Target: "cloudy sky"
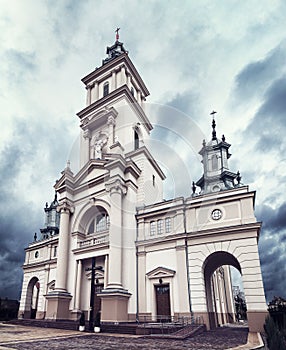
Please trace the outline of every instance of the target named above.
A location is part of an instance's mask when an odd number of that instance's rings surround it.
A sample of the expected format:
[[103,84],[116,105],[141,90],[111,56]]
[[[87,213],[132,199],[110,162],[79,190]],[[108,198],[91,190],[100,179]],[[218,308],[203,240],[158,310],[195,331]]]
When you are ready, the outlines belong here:
[[[164,1],[127,1],[0,0],[0,104],[1,108],[0,155],[0,297],[19,298],[22,274],[21,268],[24,258],[24,249],[43,225],[43,209],[45,202],[53,199],[53,185],[65,166],[67,159],[72,158],[79,130],[77,114],[85,105],[85,89],[80,79],[102,63],[107,45],[113,45],[116,27],[121,27],[120,38],[150,91],[150,118],[155,126],[153,137],[155,147],[162,142],[177,152],[171,161],[162,156],[160,161],[176,190],[171,190],[166,186],[165,197],[190,194],[191,181],[199,179],[202,170],[197,150],[202,135],[211,136],[210,111],[217,110],[217,135],[225,134],[227,141],[232,143],[230,165],[232,171],[240,170],[243,177],[242,181],[256,191],[256,216],[263,224],[259,245],[266,294],[269,301],[275,295],[285,296],[286,264],[286,198],[285,194],[286,166],[286,1],[280,0],[216,1],[212,0]],[[188,174],[181,181],[181,165]],[[71,166],[74,171],[77,165],[71,161]]]

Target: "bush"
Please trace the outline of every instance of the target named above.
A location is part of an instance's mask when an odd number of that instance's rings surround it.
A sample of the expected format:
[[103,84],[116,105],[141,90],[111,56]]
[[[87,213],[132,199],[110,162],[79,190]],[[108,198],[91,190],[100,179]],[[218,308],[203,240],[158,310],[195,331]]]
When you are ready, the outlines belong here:
[[274,321],[272,317],[268,316],[265,323],[264,328],[267,335],[267,342],[269,349],[270,350],[286,350],[285,334],[285,330],[279,330],[279,328]]

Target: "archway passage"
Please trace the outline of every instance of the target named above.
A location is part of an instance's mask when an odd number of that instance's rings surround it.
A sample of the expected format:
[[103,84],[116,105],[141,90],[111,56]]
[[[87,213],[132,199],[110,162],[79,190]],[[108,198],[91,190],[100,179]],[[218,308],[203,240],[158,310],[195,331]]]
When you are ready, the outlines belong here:
[[40,285],[39,281],[37,277],[33,277],[29,282],[27,289],[26,302],[26,309],[28,312],[23,316],[26,318],[35,319],[37,314],[38,306],[39,299]]
[[221,251],[209,255],[204,264],[204,274],[206,298],[209,321],[210,328],[214,328],[222,324],[228,323],[232,323],[236,321],[235,314],[235,309],[232,290],[231,274],[230,271],[229,266],[234,266],[241,274],[241,268],[239,263],[235,257],[229,253]]

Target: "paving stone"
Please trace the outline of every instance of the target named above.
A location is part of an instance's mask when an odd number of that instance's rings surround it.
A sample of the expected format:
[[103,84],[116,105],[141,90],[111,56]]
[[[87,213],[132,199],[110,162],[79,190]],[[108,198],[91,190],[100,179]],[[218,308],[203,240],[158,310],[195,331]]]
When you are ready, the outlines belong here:
[[183,340],[155,339],[148,339],[136,336],[116,335],[113,336],[101,334],[85,333],[83,334],[75,331],[71,331],[64,333],[60,330],[55,329],[52,333],[46,334],[47,329],[35,329],[30,326],[25,335],[18,332],[23,332],[25,327],[12,328],[10,333],[14,332],[14,338],[11,333],[9,339],[1,337],[6,332],[1,329],[0,338],[0,345],[8,349],[35,350],[50,350],[54,349],[67,350],[79,349],[88,350],[121,350],[125,349],[132,350],[164,350],[182,350],[186,349],[193,350],[215,350],[226,349],[247,343],[247,336],[248,332],[246,328],[223,328],[201,334],[189,339]]

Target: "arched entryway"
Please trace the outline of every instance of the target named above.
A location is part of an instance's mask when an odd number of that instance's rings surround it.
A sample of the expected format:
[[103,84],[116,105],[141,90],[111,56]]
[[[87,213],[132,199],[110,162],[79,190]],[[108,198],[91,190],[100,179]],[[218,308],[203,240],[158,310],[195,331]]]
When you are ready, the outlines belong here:
[[37,314],[39,298],[40,289],[40,285],[39,280],[37,277],[33,277],[29,282],[28,284],[26,298],[26,307],[27,313],[25,313],[25,318],[28,318],[35,319]]
[[229,266],[233,266],[235,268],[241,273],[241,267],[237,259],[232,254],[222,251],[212,253],[212,254],[207,257],[203,265],[206,297],[207,308],[210,328],[214,328],[222,324],[235,322],[234,301],[233,302],[232,286]]

